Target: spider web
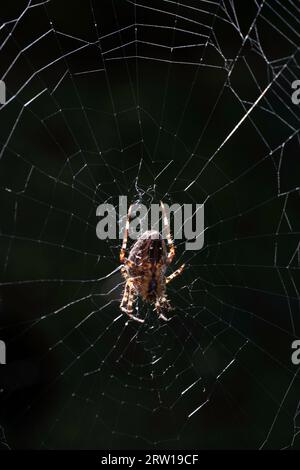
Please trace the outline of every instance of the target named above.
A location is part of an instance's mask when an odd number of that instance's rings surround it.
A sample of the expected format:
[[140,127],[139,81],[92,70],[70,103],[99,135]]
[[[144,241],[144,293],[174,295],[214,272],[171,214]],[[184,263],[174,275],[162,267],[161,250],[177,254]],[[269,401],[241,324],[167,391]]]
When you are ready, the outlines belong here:
[[[3,445],[15,448],[299,448],[299,368],[291,362],[291,345],[300,332],[299,311],[299,108],[291,101],[291,83],[299,77],[299,3],[294,0],[247,1],[165,0],[62,2],[52,0],[6,3],[1,30],[1,76],[7,87],[7,101],[1,108],[1,292],[1,338],[7,344],[7,365],[1,367],[1,417]],[[96,236],[96,206],[105,202],[117,205],[119,195],[128,195],[128,202],[205,203],[205,244],[200,251],[185,251],[184,240],[178,241],[173,271],[185,261],[186,271],[167,288],[174,310],[168,323],[162,322],[149,307],[137,302],[137,314],[145,319],[144,325],[129,321],[119,308],[123,285],[118,262],[120,240],[99,241]]]

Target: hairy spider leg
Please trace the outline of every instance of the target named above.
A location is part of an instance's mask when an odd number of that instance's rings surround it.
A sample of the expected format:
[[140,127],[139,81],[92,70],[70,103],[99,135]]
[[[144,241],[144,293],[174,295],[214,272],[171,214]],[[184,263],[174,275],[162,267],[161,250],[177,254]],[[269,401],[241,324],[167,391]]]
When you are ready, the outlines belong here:
[[129,293],[129,285],[128,281],[126,281],[124,289],[124,291],[120,307],[122,311],[127,312],[127,308]]
[[125,260],[126,249],[127,245],[129,228],[131,213],[131,207],[133,206],[130,206],[128,212],[127,217],[124,234],[122,246],[120,253],[120,261],[122,264]]
[[179,268],[170,275],[167,277],[166,278],[166,284],[168,284],[170,282],[179,275],[181,274],[185,266],[185,264],[182,264]]
[[126,313],[129,317],[131,319],[136,321],[140,323],[144,323],[144,320],[139,318],[132,314],[133,310],[133,306],[135,299],[135,292],[134,288],[130,279],[128,279],[126,283],[122,300],[120,307],[122,311]]
[[169,301],[165,295],[164,294],[161,298],[157,299],[157,300],[155,304],[155,309],[159,316],[159,318],[165,321],[169,321],[170,319],[171,318],[167,318],[162,312],[172,310],[172,308]]
[[166,233],[167,241],[169,249],[170,250],[167,257],[167,262],[169,265],[172,261],[175,255],[175,248],[170,231],[170,229],[168,219],[166,213],[165,207],[162,201],[160,201],[160,203],[162,211],[163,222]]

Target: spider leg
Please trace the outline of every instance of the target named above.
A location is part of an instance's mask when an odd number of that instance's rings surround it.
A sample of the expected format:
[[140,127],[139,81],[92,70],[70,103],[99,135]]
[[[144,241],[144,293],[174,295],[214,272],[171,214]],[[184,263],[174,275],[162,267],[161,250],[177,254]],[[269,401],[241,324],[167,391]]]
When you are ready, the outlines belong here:
[[166,234],[168,246],[170,250],[167,257],[167,262],[169,265],[172,261],[175,255],[175,247],[171,236],[169,224],[164,205],[162,201],[160,201],[160,203],[162,211],[163,223]]
[[166,284],[168,284],[170,282],[179,275],[181,274],[185,266],[185,264],[182,264],[179,268],[170,275],[167,277],[166,278]]
[[126,305],[128,304],[129,290],[129,283],[130,282],[126,281],[123,295],[122,300],[120,305],[120,309],[125,312],[127,312]]
[[132,314],[133,310],[133,305],[135,298],[134,288],[133,287],[130,279],[128,279],[126,283],[122,300],[120,307],[122,311],[126,313],[129,317],[131,319],[137,321],[141,323],[145,323],[143,319],[139,318]]
[[124,260],[124,264],[121,269],[121,273],[123,277],[127,280],[129,278],[129,274],[126,268],[126,267],[131,268],[129,267],[134,267],[134,263],[128,259],[126,257]]
[[123,277],[127,280],[128,278],[128,273],[124,265],[121,269],[121,273]]
[[169,301],[165,295],[156,300],[155,305],[155,309],[159,316],[159,318],[165,321],[169,321],[170,319],[171,318],[167,318],[164,314],[164,312],[171,310],[172,310],[172,308]]
[[131,212],[131,207],[130,205],[128,212],[127,217],[124,234],[123,241],[120,253],[120,261],[122,264],[125,260],[125,257],[127,244],[129,228]]

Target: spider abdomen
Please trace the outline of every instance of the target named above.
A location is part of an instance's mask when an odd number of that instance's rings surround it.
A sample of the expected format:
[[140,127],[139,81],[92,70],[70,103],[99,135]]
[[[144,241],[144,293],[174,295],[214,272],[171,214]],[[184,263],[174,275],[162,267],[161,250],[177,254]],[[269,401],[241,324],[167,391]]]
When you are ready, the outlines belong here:
[[159,264],[152,263],[148,260],[144,260],[143,262],[133,266],[128,269],[128,273],[133,283],[136,293],[141,296],[145,300],[150,302],[154,301],[164,293],[165,289],[165,268]]
[[129,276],[132,280],[136,293],[142,297],[146,301],[153,302],[163,294],[165,290],[165,276],[167,255],[165,242],[157,231],[147,231],[134,244],[129,254],[129,258],[130,265],[128,268],[128,272]]

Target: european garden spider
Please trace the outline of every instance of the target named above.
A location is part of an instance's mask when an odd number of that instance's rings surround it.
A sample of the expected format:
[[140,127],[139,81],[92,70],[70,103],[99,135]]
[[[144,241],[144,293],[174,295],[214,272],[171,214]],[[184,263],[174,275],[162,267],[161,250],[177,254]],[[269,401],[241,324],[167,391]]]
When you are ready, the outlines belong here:
[[182,272],[184,268],[184,264],[170,275],[166,277],[165,273],[168,266],[172,261],[175,255],[175,249],[170,232],[168,221],[165,210],[164,204],[160,202],[169,251],[167,252],[166,243],[159,232],[152,230],[144,232],[131,248],[128,259],[125,257],[131,213],[131,205],[129,209],[120,256],[120,262],[125,265],[122,268],[122,274],[126,281],[122,300],[120,306],[121,310],[127,314],[132,319],[142,323],[145,321],[137,317],[133,314],[133,305],[137,296],[139,296],[145,301],[155,305],[155,309],[161,319],[168,320],[164,313],[171,309],[170,303],[166,296],[166,285]]

